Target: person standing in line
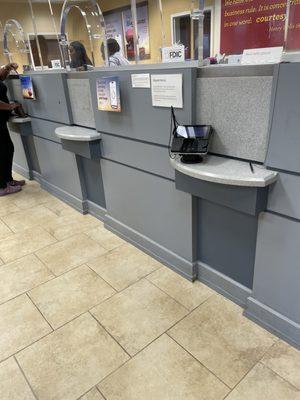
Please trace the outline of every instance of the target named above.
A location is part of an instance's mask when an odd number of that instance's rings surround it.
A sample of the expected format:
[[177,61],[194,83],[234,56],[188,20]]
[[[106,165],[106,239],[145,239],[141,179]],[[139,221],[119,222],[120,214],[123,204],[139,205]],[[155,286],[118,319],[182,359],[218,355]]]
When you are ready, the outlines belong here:
[[20,191],[25,183],[25,180],[18,181],[13,179],[12,174],[12,166],[13,162],[14,146],[7,127],[7,123],[12,111],[16,109],[20,106],[18,103],[11,103],[10,105],[7,95],[7,88],[3,82],[12,70],[16,70],[19,65],[12,63],[0,68],[0,196],[3,196],[15,193]]
[[[109,66],[112,67],[128,65],[130,64],[128,60],[122,55],[120,46],[116,39],[112,38],[107,39],[107,44],[108,56]],[[104,48],[104,44],[102,43],[101,47],[101,51],[103,60],[105,59]]]

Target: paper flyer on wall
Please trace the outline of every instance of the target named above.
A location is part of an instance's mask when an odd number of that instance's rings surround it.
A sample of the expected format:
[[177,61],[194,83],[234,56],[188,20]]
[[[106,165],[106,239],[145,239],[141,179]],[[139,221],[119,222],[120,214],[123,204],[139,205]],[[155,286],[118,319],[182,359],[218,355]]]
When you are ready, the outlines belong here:
[[119,77],[105,77],[97,79],[97,92],[98,110],[103,111],[117,112],[121,112],[120,86]]
[[20,76],[21,87],[22,91],[22,95],[24,99],[27,99],[36,100],[35,94],[31,77],[23,75],[24,76]]

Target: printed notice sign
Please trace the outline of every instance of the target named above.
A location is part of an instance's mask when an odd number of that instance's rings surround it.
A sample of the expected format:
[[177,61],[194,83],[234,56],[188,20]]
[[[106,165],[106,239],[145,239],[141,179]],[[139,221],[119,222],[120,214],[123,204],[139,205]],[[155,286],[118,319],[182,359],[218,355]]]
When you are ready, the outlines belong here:
[[183,108],[183,79],[182,74],[167,74],[163,75],[151,75],[151,87],[152,101],[152,105],[158,107],[168,107]]
[[133,74],[131,75],[132,87],[135,88],[149,88],[151,87],[150,78],[150,74],[146,73],[144,74]]
[[119,77],[105,77],[103,78],[97,79],[97,90],[98,110],[102,111],[121,112],[120,90],[120,86]]
[[283,47],[273,47],[269,48],[249,49],[244,50],[241,63],[244,65],[262,64],[275,63],[280,63],[283,51]]

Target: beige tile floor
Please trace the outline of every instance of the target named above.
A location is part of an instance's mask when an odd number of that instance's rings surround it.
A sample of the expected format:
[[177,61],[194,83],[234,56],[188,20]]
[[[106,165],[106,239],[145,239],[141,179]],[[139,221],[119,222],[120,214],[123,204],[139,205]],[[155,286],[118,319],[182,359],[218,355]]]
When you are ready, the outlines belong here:
[[28,182],[24,190],[16,195],[0,199],[0,400],[223,400],[300,400],[300,352],[243,317],[242,309],[199,282],[190,283],[158,262],[105,229],[101,222],[90,216],[83,216],[44,191],[34,182]]

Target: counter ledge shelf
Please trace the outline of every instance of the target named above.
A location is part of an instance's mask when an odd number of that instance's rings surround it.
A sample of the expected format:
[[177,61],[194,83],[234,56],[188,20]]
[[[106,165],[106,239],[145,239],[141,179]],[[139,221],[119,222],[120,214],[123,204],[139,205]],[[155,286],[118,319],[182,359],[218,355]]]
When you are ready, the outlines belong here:
[[62,126],[55,129],[55,135],[62,140],[61,141],[63,149],[86,158],[95,160],[100,158],[101,154],[100,142],[101,138],[101,133],[97,132],[95,129],[91,129],[77,126]]
[[200,180],[226,185],[249,187],[265,187],[276,181],[278,173],[274,171],[268,170],[261,165],[252,164],[254,172],[251,171],[250,163],[228,158],[210,155],[205,158],[201,164],[185,164],[181,162],[179,158],[171,159],[171,163],[174,168],[181,173]]
[[11,123],[18,124],[28,123],[31,122],[31,118],[29,117],[18,117],[14,116],[9,119],[10,124]]
[[62,126],[64,127],[59,127],[55,129],[55,133],[57,137],[64,140],[89,142],[90,141],[100,140],[101,138],[101,134],[95,130],[93,129],[86,128],[77,126]]

